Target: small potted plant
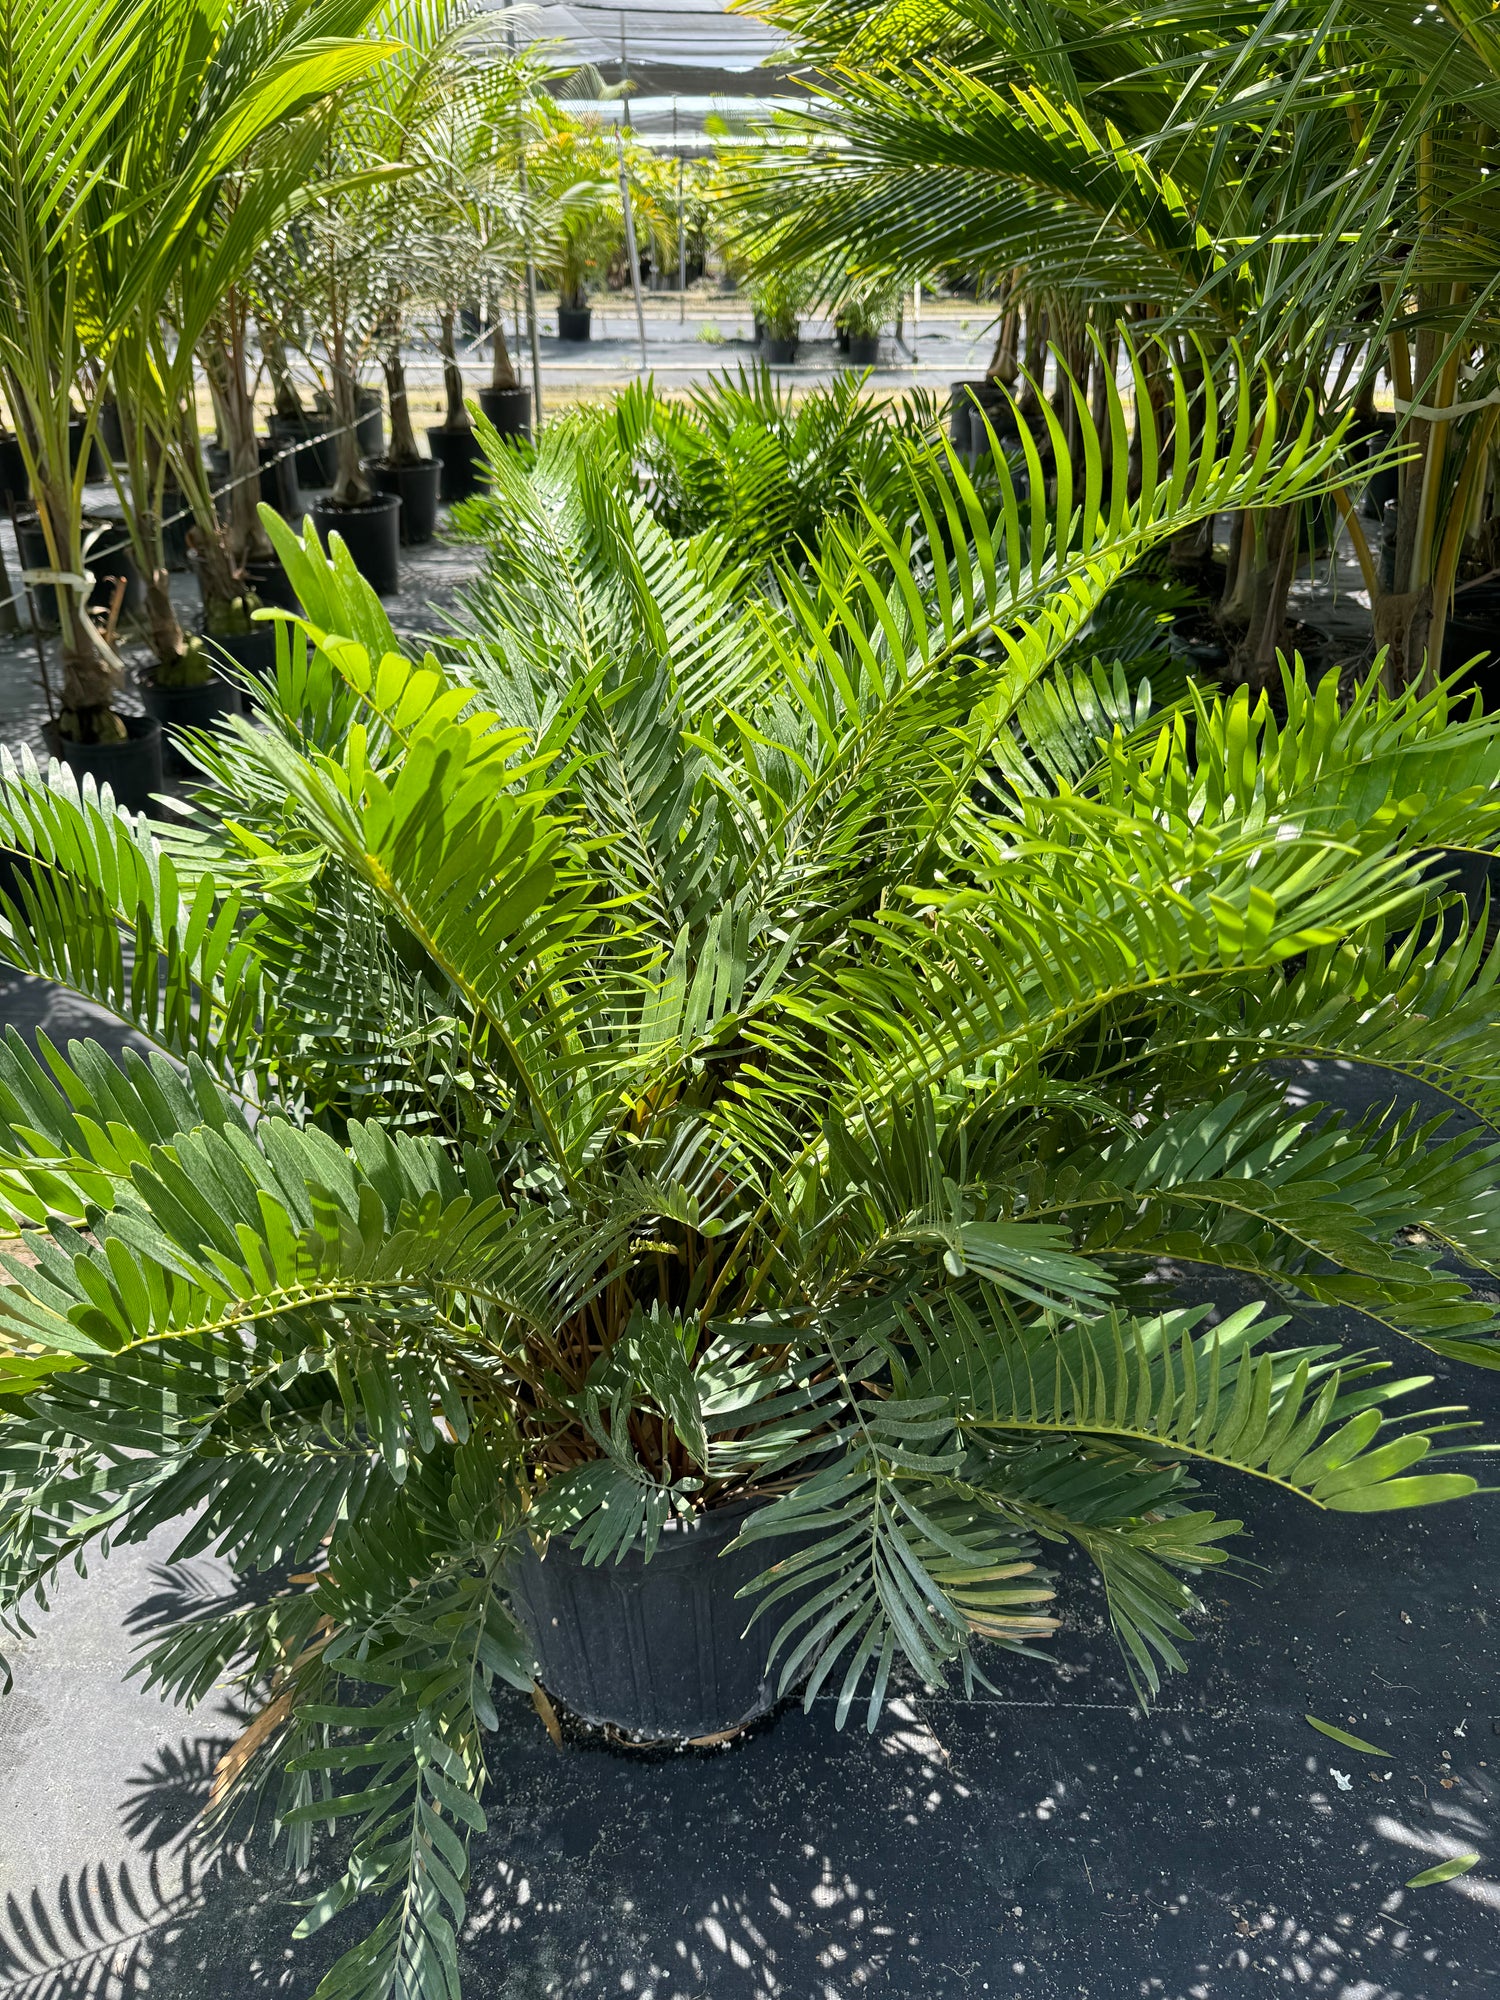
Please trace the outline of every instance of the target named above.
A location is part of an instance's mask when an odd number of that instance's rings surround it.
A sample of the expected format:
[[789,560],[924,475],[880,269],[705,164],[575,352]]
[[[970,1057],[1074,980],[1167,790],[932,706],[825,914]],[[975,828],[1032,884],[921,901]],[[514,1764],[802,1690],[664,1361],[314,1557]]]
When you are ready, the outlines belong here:
[[883,328],[893,316],[899,303],[899,287],[891,283],[864,283],[851,292],[840,305],[838,319],[847,341],[845,349],[849,365],[858,368],[873,368],[879,364],[880,337]]
[[758,276],[752,286],[752,297],[761,334],[762,353],[767,364],[773,367],[792,365],[797,359],[799,336],[799,316],[806,302],[806,289],[793,274],[776,271]]

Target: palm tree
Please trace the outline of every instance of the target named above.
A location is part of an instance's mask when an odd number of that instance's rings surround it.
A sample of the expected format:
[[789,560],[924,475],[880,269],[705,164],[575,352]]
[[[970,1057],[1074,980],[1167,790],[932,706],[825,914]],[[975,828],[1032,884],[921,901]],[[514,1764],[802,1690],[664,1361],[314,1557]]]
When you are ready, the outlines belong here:
[[743,589],[724,536],[671,536],[567,424],[529,461],[490,440],[497,540],[453,668],[410,660],[352,565],[266,517],[307,613],[251,723],[207,750],[194,823],[179,835],[116,815],[13,760],[0,765],[0,835],[26,865],[0,901],[0,952],[85,991],[155,1045],[156,1061],[0,1048],[0,1188],[29,1250],[0,1287],[0,1585],[14,1610],[84,1551],[184,1518],[184,1543],[292,1574],[284,1589],[178,1631],[150,1660],[153,1682],[186,1695],[242,1674],[260,1713],[219,1771],[218,1802],[266,1786],[292,1860],[309,1866],[316,1827],[341,1826],[338,1873],[299,1927],[314,1930],[366,1891],[387,1899],[376,1928],[328,1973],[324,1998],[453,1992],[496,1682],[528,1686],[532,1651],[507,1608],[508,1565],[526,1535],[567,1537],[599,1560],[654,1542],[667,1518],[748,1494],[768,1501],[746,1532],[796,1534],[801,1548],[766,1579],[784,1679],[876,1717],[898,1652],[931,1679],[1043,1639],[1052,1625],[1042,1546],[1071,1540],[1094,1562],[1143,1697],[1179,1659],[1198,1574],[1227,1537],[1194,1477],[1228,1465],[1333,1510],[1426,1504],[1470,1492],[1437,1416],[1392,1414],[1412,1386],[1326,1344],[1278,1349],[1256,1306],[1213,1327],[1145,1282],[1162,1257],[1354,1312],[1395,1340],[1494,1365],[1496,1316],[1436,1256],[1495,1272],[1495,1147],[1398,1121],[1348,1125],[1290,1109],[1254,1066],[1311,1050],[1415,1075],[1495,1125],[1495,957],[1463,928],[1423,925],[1425,848],[1495,845],[1494,724],[1368,684],[1348,711],[1291,676],[1283,724],[1245,694],[1162,712],[1109,665],[1062,667],[1122,572],[1180,525],[1228,505],[1285,504],[1328,479],[1338,446],[1285,430],[1251,372],[1204,393],[1202,439],[1109,473],[1090,429],[1080,485],[1022,507],[1002,467],[994,519],[948,454],[913,442],[910,495],[765,591]]
[[[62,730],[84,740],[109,740],[121,729],[109,706],[119,683],[119,662],[87,615],[82,490],[103,386],[129,328],[164,312],[178,263],[200,232],[212,224],[225,180],[261,135],[370,67],[385,50],[358,35],[370,11],[363,0],[296,0],[294,5],[231,5],[229,0],[111,0],[101,7],[68,0],[7,0],[0,8],[0,115],[5,119],[6,193],[0,204],[0,372],[35,496],[58,605],[63,663]],[[75,395],[84,405],[83,450],[70,457],[69,428]]]
[[[1412,21],[1362,0],[1328,11],[1281,5],[1239,19],[1216,9],[1152,14],[1061,4],[1001,14],[878,7],[847,11],[785,0],[770,9],[824,65],[830,108],[801,123],[836,144],[807,161],[764,159],[741,193],[773,223],[785,258],[818,257],[867,270],[955,268],[1030,300],[1029,319],[1074,325],[1053,347],[1076,375],[1088,356],[1087,328],[1126,314],[1163,328],[1192,327],[1210,348],[1230,337],[1263,357],[1292,401],[1309,386],[1333,415],[1366,404],[1384,350],[1398,398],[1428,408],[1452,399],[1459,370],[1480,353],[1482,406],[1495,350],[1483,335],[1498,253],[1485,173],[1500,103],[1488,57],[1495,37],[1477,14],[1467,30],[1431,9]],[[1397,682],[1437,651],[1460,538],[1486,462],[1492,415],[1438,425],[1416,413],[1402,431],[1423,446],[1403,493],[1400,590],[1382,592],[1375,556],[1353,522],[1390,674]],[[1221,614],[1239,636],[1239,670],[1260,682],[1273,672],[1298,545],[1300,514],[1248,514],[1236,539]],[[1065,420],[1071,395],[1063,386],[1054,401]],[[1355,495],[1345,490],[1338,504],[1352,521]],[[1035,340],[1033,374],[1047,351]]]

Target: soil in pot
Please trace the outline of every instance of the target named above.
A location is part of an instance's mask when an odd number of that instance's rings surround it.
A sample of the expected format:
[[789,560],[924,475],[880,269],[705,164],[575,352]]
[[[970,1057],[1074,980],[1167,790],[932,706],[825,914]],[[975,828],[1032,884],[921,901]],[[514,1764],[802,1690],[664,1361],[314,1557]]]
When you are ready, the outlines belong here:
[[380,596],[396,595],[399,591],[400,497],[381,493],[374,500],[357,507],[336,507],[324,501],[313,504],[308,511],[318,533],[325,542],[332,532],[341,536],[358,571]]
[[486,418],[501,436],[531,438],[531,392],[524,385],[507,388],[481,388],[479,392],[480,406]]
[[376,463],[370,468],[380,492],[399,496],[401,502],[400,539],[405,545],[414,546],[429,543],[435,531],[443,470],[442,463],[434,458],[409,464]]
[[108,785],[116,804],[136,813],[155,810],[152,794],[161,792],[164,783],[161,727],[152,716],[122,716],[127,735],[124,741],[105,744],[85,744],[60,738],[49,723],[44,731],[49,751],[60,759],[81,783],[90,776],[101,788]]
[[442,465],[440,495],[443,503],[450,504],[469,497],[481,487],[480,472],[484,462],[482,447],[472,429],[451,430],[443,426],[433,426],[426,432],[433,458]]
[[577,307],[560,305],[558,311],[558,335],[561,340],[584,343],[590,339],[592,310],[590,306]]
[[796,336],[785,338],[767,335],[763,343],[765,360],[769,366],[788,366],[796,363],[799,343]]
[[852,335],[848,337],[847,353],[850,365],[854,367],[874,367],[878,365],[880,352],[880,337],[876,335]]
[[649,1564],[632,1548],[619,1562],[589,1567],[561,1536],[552,1537],[543,1560],[527,1543],[514,1558],[508,1579],[512,1603],[534,1647],[540,1680],[573,1714],[644,1743],[686,1742],[736,1731],[769,1712],[776,1702],[776,1674],[768,1663],[772,1639],[791,1607],[786,1603],[745,1631],[756,1605],[735,1593],[797,1545],[770,1540],[725,1554],[757,1502],[738,1502],[666,1527]]
[[297,454],[289,450],[286,441],[270,438],[257,441],[261,467],[259,485],[259,500],[270,506],[293,526],[300,526],[304,508],[296,462]]

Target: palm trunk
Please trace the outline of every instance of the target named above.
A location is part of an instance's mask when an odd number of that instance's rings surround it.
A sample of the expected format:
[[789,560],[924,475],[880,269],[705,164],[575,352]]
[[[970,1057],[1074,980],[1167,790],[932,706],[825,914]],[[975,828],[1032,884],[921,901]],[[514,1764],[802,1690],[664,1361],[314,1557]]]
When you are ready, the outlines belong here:
[[293,423],[305,421],[306,414],[288,364],[285,343],[273,327],[262,321],[259,325],[260,342],[272,383],[275,413],[279,417]]
[[268,560],[273,550],[258,515],[260,464],[253,395],[248,368],[248,311],[232,293],[204,342],[202,356],[220,421],[221,435],[230,460],[228,539],[231,561],[238,570],[251,560]]
[[445,309],[440,316],[440,350],[442,357],[446,407],[444,427],[455,431],[472,429],[471,420],[464,401],[464,380],[457,356],[455,340],[455,312]]
[[157,680],[171,680],[186,650],[185,636],[172,599],[164,545],[162,520],[167,461],[156,426],[140,414],[151,405],[152,360],[149,352],[134,335],[118,348],[112,373],[124,450],[123,466],[111,462],[111,471],[135,562],[144,581],[144,622]]
[[337,449],[337,471],[330,498],[335,506],[351,508],[368,505],[374,497],[374,490],[362,467],[357,430],[358,415],[357,390],[354,367],[349,357],[343,328],[336,331],[331,357],[332,400]]
[[389,349],[382,363],[386,383],[391,425],[391,438],[386,460],[392,465],[410,465],[420,463],[421,457],[411,419],[407,383],[399,344]]
[[[48,406],[39,422],[9,381],[16,430],[30,450],[32,492],[53,581],[33,588],[52,588],[57,608],[61,678],[59,726],[63,736],[76,741],[99,743],[121,740],[125,732],[111,705],[123,686],[123,666],[86,610],[87,583],[84,579],[81,479],[72,472],[66,401]],[[82,451],[87,454],[89,439],[86,435]]]
[[1021,416],[1033,433],[1045,435],[1045,421],[1042,416],[1040,399],[1044,384],[1050,318],[1045,310],[1033,303],[1027,309],[1025,328],[1025,381],[1020,393],[1019,408]]
[[1277,654],[1285,642],[1287,598],[1295,571],[1301,508],[1296,504],[1249,512],[1242,517],[1237,556],[1219,619],[1232,641],[1231,670],[1233,678],[1259,690],[1273,685],[1277,670]]
[[1017,347],[1020,334],[1021,314],[1018,306],[1007,303],[999,323],[996,340],[986,371],[988,377],[1009,385],[1013,385],[1019,374]]
[[193,562],[203,604],[203,630],[216,636],[251,630],[250,611],[257,601],[232,557],[204,464],[195,410],[189,402],[182,411],[174,452],[176,476],[193,517],[190,539]]
[[491,387],[498,390],[514,389],[520,384],[509,352],[502,321],[497,313],[492,325],[492,348]]

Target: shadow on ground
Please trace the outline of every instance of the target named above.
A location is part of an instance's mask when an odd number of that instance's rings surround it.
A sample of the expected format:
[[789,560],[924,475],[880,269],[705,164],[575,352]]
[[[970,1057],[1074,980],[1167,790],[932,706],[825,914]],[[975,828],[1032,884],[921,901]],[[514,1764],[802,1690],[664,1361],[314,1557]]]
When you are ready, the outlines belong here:
[[[874,1733],[833,1731],[831,1703],[790,1710],[741,1747],[644,1764],[603,1749],[555,1750],[524,1699],[507,1700],[492,1744],[491,1831],[476,1847],[465,1957],[465,2000],[850,2000],[865,1994],[912,2000],[991,1994],[1010,2000],[1204,2000],[1281,1991],[1346,2000],[1483,2000],[1500,1991],[1500,1712],[1490,1667],[1499,1612],[1495,1499],[1392,1518],[1323,1515],[1224,1481],[1218,1496],[1256,1526],[1246,1575],[1215,1579],[1191,1668],[1148,1717],[1136,1710],[1083,1566],[1065,1566],[1066,1623],[1050,1662],[1000,1665],[1001,1694],[969,1702],[908,1687]],[[13,1653],[17,1687],[0,1707],[0,2000],[215,2000],[271,1994],[305,2000],[348,1931],[290,1946],[296,1890],[258,1853],[195,1857],[194,1819],[240,1715],[217,1693],[189,1718],[120,1679],[134,1640],[194,1597],[239,1587],[212,1562],[167,1575],[168,1536],[67,1581],[53,1613]],[[1500,1381],[1468,1371],[1435,1384],[1434,1400],[1464,1399],[1500,1437]],[[1299,1076],[1292,1089],[1362,1105],[1382,1087],[1363,1077]],[[1439,1859],[1473,1850],[1481,1865],[1446,1885],[1413,1891],[1406,1881]],[[0,997],[19,1021],[50,1024],[60,1002],[27,984]],[[1308,1712],[1379,1745],[1379,1758],[1341,1749],[1307,1725]],[[1317,1336],[1368,1337],[1320,1315]]]

